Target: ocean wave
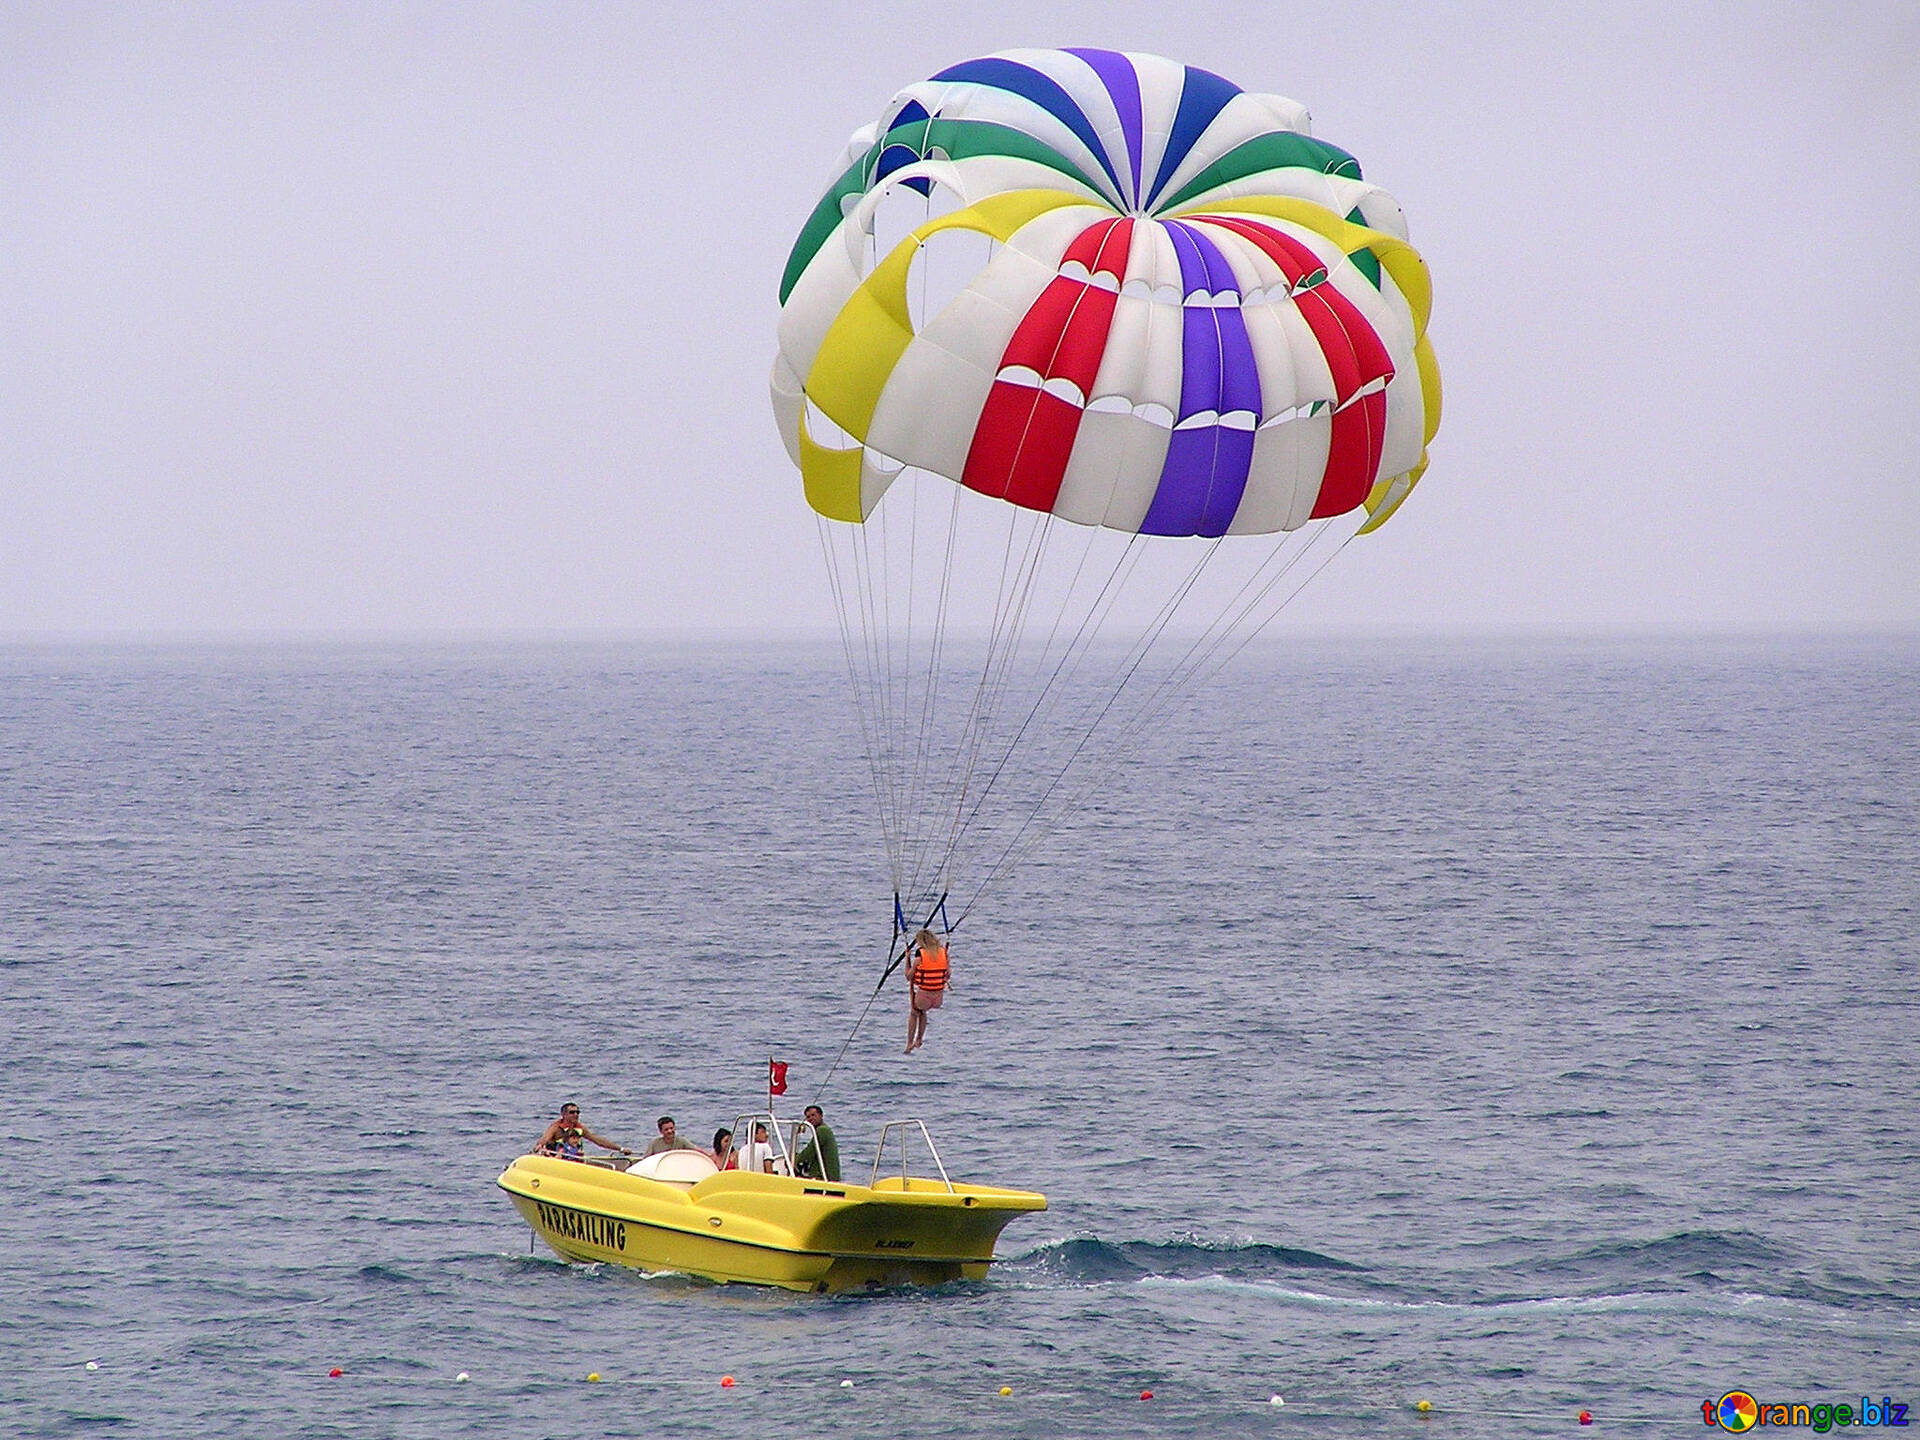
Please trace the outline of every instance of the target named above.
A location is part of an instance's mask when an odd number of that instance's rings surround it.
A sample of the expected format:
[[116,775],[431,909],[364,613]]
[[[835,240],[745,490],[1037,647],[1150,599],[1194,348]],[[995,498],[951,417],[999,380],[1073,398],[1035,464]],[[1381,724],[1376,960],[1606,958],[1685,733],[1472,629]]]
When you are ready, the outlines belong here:
[[1468,1298],[1444,1297],[1384,1289],[1368,1294],[1336,1294],[1265,1280],[1210,1275],[1189,1277],[1145,1276],[1139,1282],[1143,1288],[1178,1288],[1253,1296],[1304,1308],[1356,1312],[1450,1312],[1478,1317],[1538,1315],[1547,1313],[1713,1315],[1726,1313],[1730,1305],[1781,1303],[1780,1297],[1741,1294],[1710,1298],[1667,1291],[1628,1291],[1578,1295],[1564,1294],[1479,1296]]
[[1039,1274],[1071,1283],[1092,1284],[1143,1279],[1148,1277],[1190,1279],[1209,1276],[1244,1277],[1303,1270],[1363,1272],[1363,1266],[1314,1251],[1266,1243],[1239,1243],[1190,1240],[1111,1242],[1088,1236],[1052,1242],[1001,1262],[1002,1269]]
[[1526,1268],[1548,1274],[1576,1275],[1594,1278],[1630,1276],[1646,1279],[1684,1279],[1715,1271],[1776,1270],[1790,1263],[1790,1259],[1779,1247],[1757,1235],[1741,1231],[1690,1230],[1648,1240],[1617,1240],[1597,1245],[1558,1259],[1527,1262]]

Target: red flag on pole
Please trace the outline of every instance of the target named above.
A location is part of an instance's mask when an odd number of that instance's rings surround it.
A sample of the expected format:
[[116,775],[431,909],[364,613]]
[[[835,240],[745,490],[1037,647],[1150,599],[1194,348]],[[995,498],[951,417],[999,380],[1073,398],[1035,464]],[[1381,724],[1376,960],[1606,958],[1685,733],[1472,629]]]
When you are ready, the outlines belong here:
[[768,1095],[784,1095],[787,1089],[786,1080],[788,1064],[784,1062],[777,1062],[770,1059],[768,1063]]

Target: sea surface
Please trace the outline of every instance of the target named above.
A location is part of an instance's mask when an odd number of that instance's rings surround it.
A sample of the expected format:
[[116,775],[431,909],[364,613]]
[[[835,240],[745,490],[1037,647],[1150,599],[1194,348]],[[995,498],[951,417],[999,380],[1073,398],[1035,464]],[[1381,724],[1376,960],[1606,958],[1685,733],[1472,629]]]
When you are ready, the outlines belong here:
[[1044,1190],[1051,1208],[1011,1225],[985,1282],[822,1298],[560,1263],[531,1237],[493,1181],[569,1097],[599,1133],[636,1145],[664,1112],[700,1138],[756,1101],[768,1056],[789,1062],[797,1102],[823,1082],[883,966],[892,905],[838,651],[797,646],[11,647],[0,655],[0,1433],[41,1436],[1496,1436],[1701,1434],[1701,1402],[1741,1388],[1765,1402],[1920,1401],[1920,645],[1910,640],[1308,641],[1247,653],[969,918],[954,944],[956,994],[909,1058],[898,990],[883,991],[822,1098],[856,1174],[883,1119],[925,1116],[957,1176]]

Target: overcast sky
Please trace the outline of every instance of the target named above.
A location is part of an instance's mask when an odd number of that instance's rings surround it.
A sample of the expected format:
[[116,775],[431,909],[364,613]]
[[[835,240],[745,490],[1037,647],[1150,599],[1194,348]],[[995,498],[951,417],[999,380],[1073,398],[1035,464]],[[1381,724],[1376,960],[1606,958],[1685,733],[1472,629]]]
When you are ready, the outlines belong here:
[[1391,525],[1349,547],[1295,608],[1302,623],[1421,628],[1920,629],[1920,285],[1920,5],[1897,3],[1575,5],[986,2],[937,5],[29,4],[0,0],[0,634],[756,631],[831,623],[818,541],[766,403],[781,265],[848,137],[900,87],[958,60],[1012,46],[1077,44],[1155,51],[1295,99],[1400,202],[1432,271],[1447,408],[1428,477]]

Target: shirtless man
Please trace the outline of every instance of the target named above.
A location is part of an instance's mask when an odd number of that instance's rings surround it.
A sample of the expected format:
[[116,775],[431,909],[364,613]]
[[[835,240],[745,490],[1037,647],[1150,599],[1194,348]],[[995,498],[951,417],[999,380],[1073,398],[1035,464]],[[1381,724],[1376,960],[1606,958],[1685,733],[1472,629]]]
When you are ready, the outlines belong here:
[[575,1160],[584,1160],[584,1142],[589,1141],[607,1150],[631,1156],[632,1151],[592,1133],[581,1119],[578,1103],[568,1102],[561,1107],[560,1114],[546,1129],[534,1148],[534,1153]]

